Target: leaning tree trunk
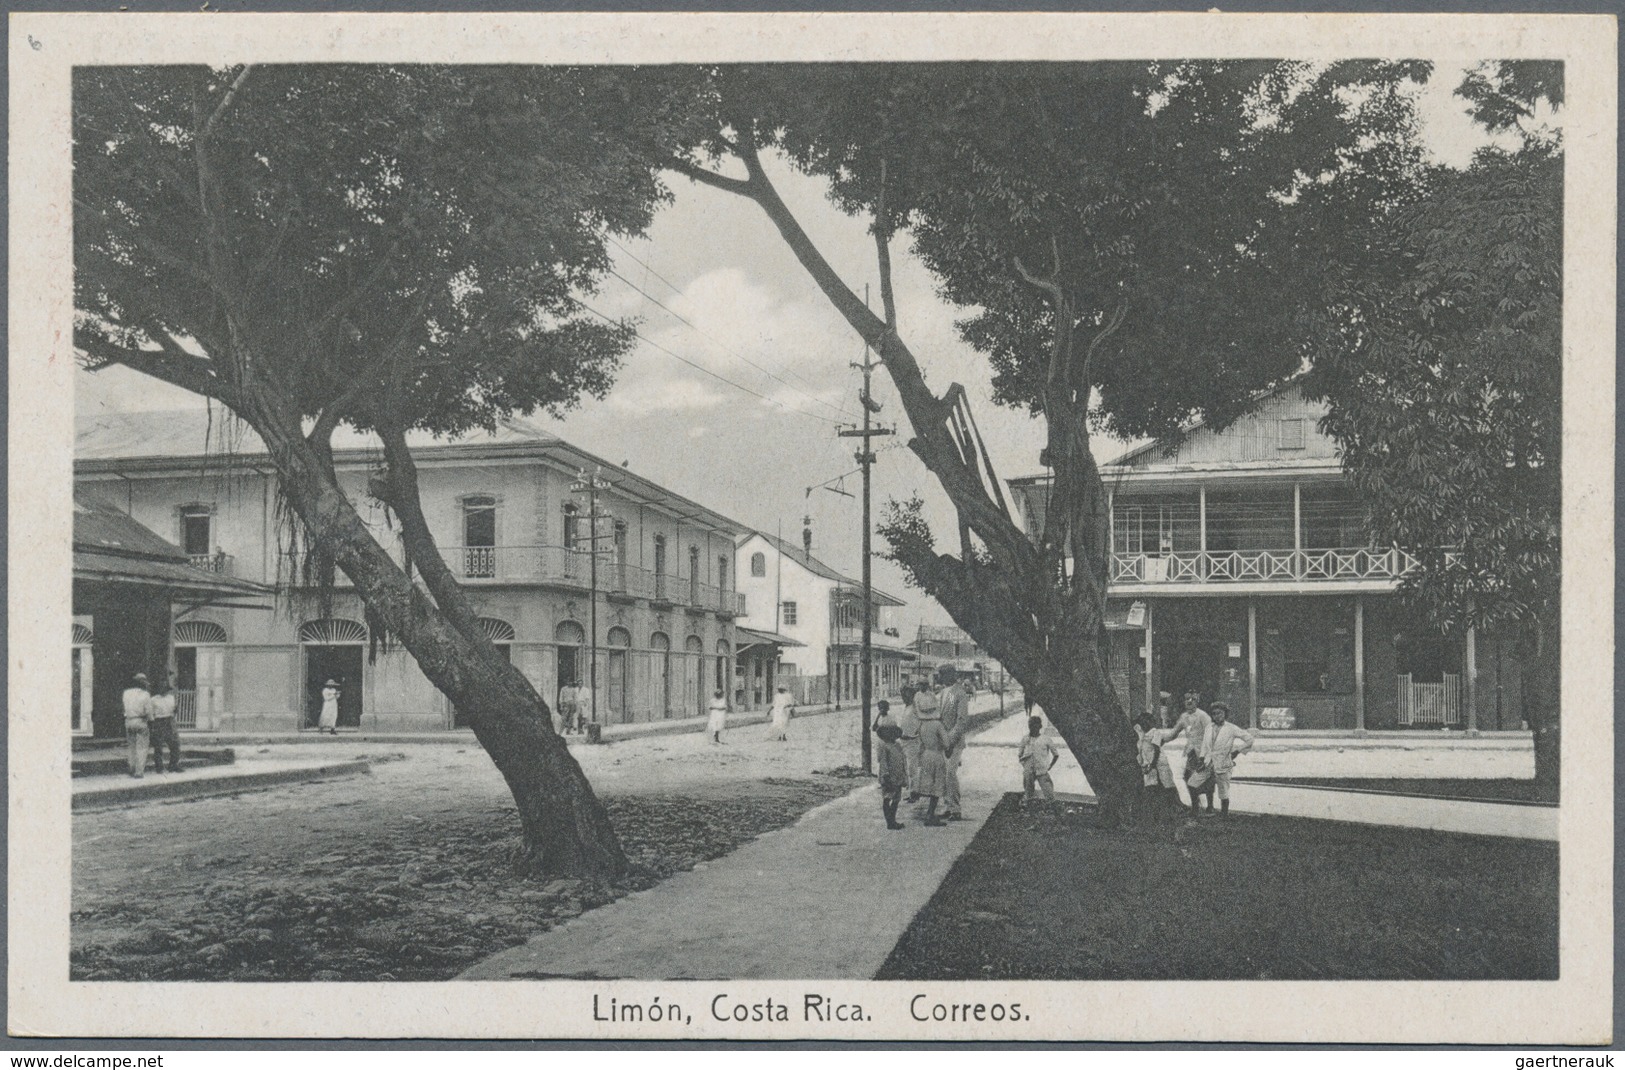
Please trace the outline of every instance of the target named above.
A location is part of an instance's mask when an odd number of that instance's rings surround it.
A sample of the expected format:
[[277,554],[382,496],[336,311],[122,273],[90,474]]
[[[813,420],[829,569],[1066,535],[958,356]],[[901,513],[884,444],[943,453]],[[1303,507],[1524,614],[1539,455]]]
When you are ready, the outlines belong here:
[[[1052,513],[1061,519],[1035,542],[1013,520],[983,456],[962,432],[956,408],[964,392],[956,386],[940,398],[926,386],[918,361],[898,335],[888,248],[890,222],[881,203],[874,229],[885,318],[881,320],[846,286],[783,202],[762,166],[748,119],[735,125],[735,147],[748,176],[741,180],[717,174],[680,159],[669,160],[673,170],[720,190],[748,198],[761,207],[827,299],[879,355],[899,393],[915,435],[909,445],[946,492],[960,517],[960,556],[938,554],[929,535],[905,525],[887,535],[897,560],[987,652],[1001,661],[1061,733],[1100,800],[1105,821],[1125,824],[1138,815],[1142,793],[1134,734],[1110,686],[1100,654],[1107,566],[1105,493],[1087,440],[1088,358],[1093,349],[1073,344],[1071,301],[1056,282],[1027,278],[1053,298],[1056,326],[1044,403],[1050,432],[1049,449],[1056,472]],[[1097,333],[1096,343],[1120,325],[1121,311]],[[1062,575],[1068,553],[1078,556],[1071,576]]]
[[1559,800],[1561,763],[1560,751],[1561,693],[1560,629],[1554,613],[1549,612],[1524,627],[1520,645],[1524,665],[1522,677],[1525,714],[1533,735],[1536,786],[1544,798],[1554,801]]
[[548,707],[519,671],[502,659],[488,641],[472,639],[423,593],[372,537],[319,452],[274,412],[241,413],[265,440],[285,496],[317,542],[352,581],[367,604],[412,655],[427,678],[465,714],[479,742],[502,773],[515,800],[523,830],[522,864],[531,872],[612,880],[625,872],[627,862],[604,810],[563,740],[553,731]]

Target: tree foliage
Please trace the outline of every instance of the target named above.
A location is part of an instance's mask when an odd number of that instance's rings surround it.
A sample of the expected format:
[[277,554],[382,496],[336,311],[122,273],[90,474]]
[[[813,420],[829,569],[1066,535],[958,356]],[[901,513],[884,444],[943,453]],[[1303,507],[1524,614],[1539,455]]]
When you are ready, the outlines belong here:
[[[883,525],[901,567],[1019,679],[1055,722],[1108,808],[1130,807],[1139,787],[1131,734],[1099,656],[1109,545],[1106,498],[1091,444],[1091,428],[1129,437],[1167,432],[1195,415],[1220,428],[1248,409],[1256,392],[1300,370],[1314,294],[1300,286],[1300,266],[1343,255],[1342,234],[1314,226],[1403,191],[1421,165],[1408,86],[1428,70],[1416,63],[1193,63],[789,65],[711,71],[700,98],[713,110],[712,132],[671,164],[680,173],[754,201],[764,210],[823,293],[882,357],[913,427],[912,449],[938,480],[959,514],[958,555],[939,552],[916,507],[898,505]],[[1048,439],[1041,460],[1054,473],[1042,531],[1021,531],[971,429],[962,387],[935,392],[925,382],[929,355],[912,351],[891,284],[891,241],[904,232],[935,277],[944,299],[966,310],[960,334],[993,364],[996,399],[1044,418]],[[759,155],[772,148],[827,182],[838,206],[872,221],[883,311],[871,312],[823,257],[771,185]]]
[[[666,196],[654,158],[683,127],[662,98],[608,72],[557,68],[301,65],[252,67],[77,68],[74,87],[76,344],[89,367],[128,366],[221,403],[255,430],[267,446],[282,496],[326,561],[344,570],[366,602],[369,621],[388,628],[463,713],[513,790],[526,836],[523,858],[536,869],[613,878],[626,864],[607,817],[550,722],[544,701],[479,631],[474,610],[436,548],[419,499],[407,432],[458,433],[541,407],[559,413],[584,393],[603,394],[633,336],[626,324],[595,322],[577,302],[609,264],[604,234],[640,232]],[[338,484],[329,443],[340,422],[378,433],[387,465],[370,486],[393,510],[420,585],[378,544]]]

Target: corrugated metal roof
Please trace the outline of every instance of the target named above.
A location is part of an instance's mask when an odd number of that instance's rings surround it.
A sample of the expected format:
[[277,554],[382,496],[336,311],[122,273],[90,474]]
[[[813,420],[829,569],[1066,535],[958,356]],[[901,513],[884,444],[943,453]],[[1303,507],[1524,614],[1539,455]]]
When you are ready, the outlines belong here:
[[270,589],[253,582],[225,577],[193,567],[183,551],[115,507],[94,497],[76,493],[74,500],[74,579],[162,587],[177,591],[220,596],[269,596]]
[[187,564],[190,560],[181,548],[165,540],[114,506],[91,496],[76,492],[74,500],[73,543],[75,550],[176,562]]
[[[265,457],[267,450],[258,435],[230,412],[217,408],[135,412],[102,412],[88,415],[76,420],[75,460],[150,460],[209,457]],[[481,431],[443,439],[422,431],[409,432],[408,445],[415,449],[451,446],[488,446],[561,443],[560,439],[522,419],[514,418],[503,421],[493,433]],[[382,445],[376,436],[342,425],[335,430],[331,441],[335,452],[382,451]]]

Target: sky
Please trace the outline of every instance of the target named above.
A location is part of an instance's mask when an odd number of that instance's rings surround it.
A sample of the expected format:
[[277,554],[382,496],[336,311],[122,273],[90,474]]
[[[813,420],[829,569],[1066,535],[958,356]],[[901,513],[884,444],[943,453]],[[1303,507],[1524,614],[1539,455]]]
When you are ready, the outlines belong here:
[[[668,175],[673,198],[643,238],[615,246],[615,271],[585,303],[606,317],[635,319],[641,337],[604,400],[588,398],[561,420],[537,413],[533,421],[568,441],[740,522],[800,544],[804,517],[810,517],[815,555],[855,578],[861,571],[861,484],[854,455],[858,439],[837,437],[838,426],[857,423],[863,345],[807,275],[759,208],[735,196]],[[892,248],[900,333],[920,360],[928,384],[939,394],[953,382],[963,384],[998,475],[1006,479],[1038,472],[1043,423],[993,404],[989,365],[957,337],[953,321],[964,312],[938,298],[933,281],[900,234]],[[775,164],[769,173],[807,232],[856,293],[878,288],[873,245],[863,220],[847,218],[826,201],[823,184]],[[899,427],[897,436],[877,439],[872,494],[876,519],[885,501],[919,495],[947,550],[957,545],[952,510],[936,482],[906,447],[908,432],[895,392],[877,363],[873,393],[882,406],[876,424]],[[76,411],[181,409],[202,403],[193,395],[121,368],[76,375]],[[1420,95],[1424,139],[1440,162],[1463,167],[1484,140],[1452,93],[1460,73],[1441,68]],[[876,558],[873,583],[907,602],[883,622],[909,636],[919,624],[952,623],[942,607],[906,585],[896,565]],[[1131,444],[1102,442],[1096,452],[1106,461]]]

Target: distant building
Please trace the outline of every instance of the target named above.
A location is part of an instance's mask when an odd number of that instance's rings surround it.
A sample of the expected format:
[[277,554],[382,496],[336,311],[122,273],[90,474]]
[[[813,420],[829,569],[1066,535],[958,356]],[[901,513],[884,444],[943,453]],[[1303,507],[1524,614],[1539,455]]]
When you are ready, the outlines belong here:
[[[734,543],[744,526],[661,486],[598,458],[516,419],[495,431],[447,442],[412,436],[424,509],[443,556],[475,604],[483,631],[552,704],[562,684],[596,682],[593,706],[603,724],[701,716],[710,692],[732,688],[737,621],[745,609],[734,582]],[[374,643],[360,599],[341,572],[325,598],[305,563],[288,553],[291,519],[279,506],[275,480],[258,439],[237,423],[188,411],[100,415],[77,428],[75,485],[174,541],[185,562],[218,578],[274,588],[276,612],[253,612],[227,603],[199,605],[172,625],[172,663],[183,686],[197,696],[181,727],[244,731],[294,730],[314,723],[325,679],[341,683],[340,727],[433,732],[458,726],[462,719],[401,647]],[[341,428],[333,440],[339,480],[380,543],[401,560],[400,540],[383,505],[368,495],[368,476],[382,464],[382,448],[372,439]],[[598,520],[589,520],[589,497],[571,487],[582,471],[600,473],[610,486],[597,495]],[[596,672],[590,666],[596,601]],[[595,599],[591,549],[598,551]]]
[[[799,703],[849,702],[861,699],[861,652],[864,612],[862,585],[811,555],[811,529],[807,529],[801,549],[766,533],[750,532],[737,544],[738,584],[749,608],[740,625],[751,630],[785,637],[799,645],[782,653],[779,668],[780,680],[791,685]],[[903,667],[916,659],[890,623],[885,610],[905,604],[899,598],[872,587],[871,611],[872,693],[876,699],[895,695],[903,680]]]
[[[1109,675],[1122,703],[1136,714],[1154,705],[1157,691],[1200,691],[1205,704],[1223,698],[1240,724],[1266,728],[1349,730],[1403,728],[1515,730],[1523,727],[1522,677],[1512,638],[1493,634],[1442,635],[1403,612],[1393,592],[1416,562],[1403,551],[1371,542],[1365,507],[1341,470],[1335,444],[1317,430],[1324,410],[1291,384],[1262,400],[1257,410],[1220,433],[1198,425],[1177,438],[1133,449],[1101,469],[1108,491],[1112,535],[1108,601]],[[1043,524],[1050,477],[1036,476],[1011,481],[1030,533]]]
[[917,629],[916,636],[910,646],[917,654],[919,659],[915,667],[920,675],[929,676],[946,666],[980,686],[992,686],[1002,682],[1003,670],[997,661],[985,653],[971,636],[959,627],[920,624]]

